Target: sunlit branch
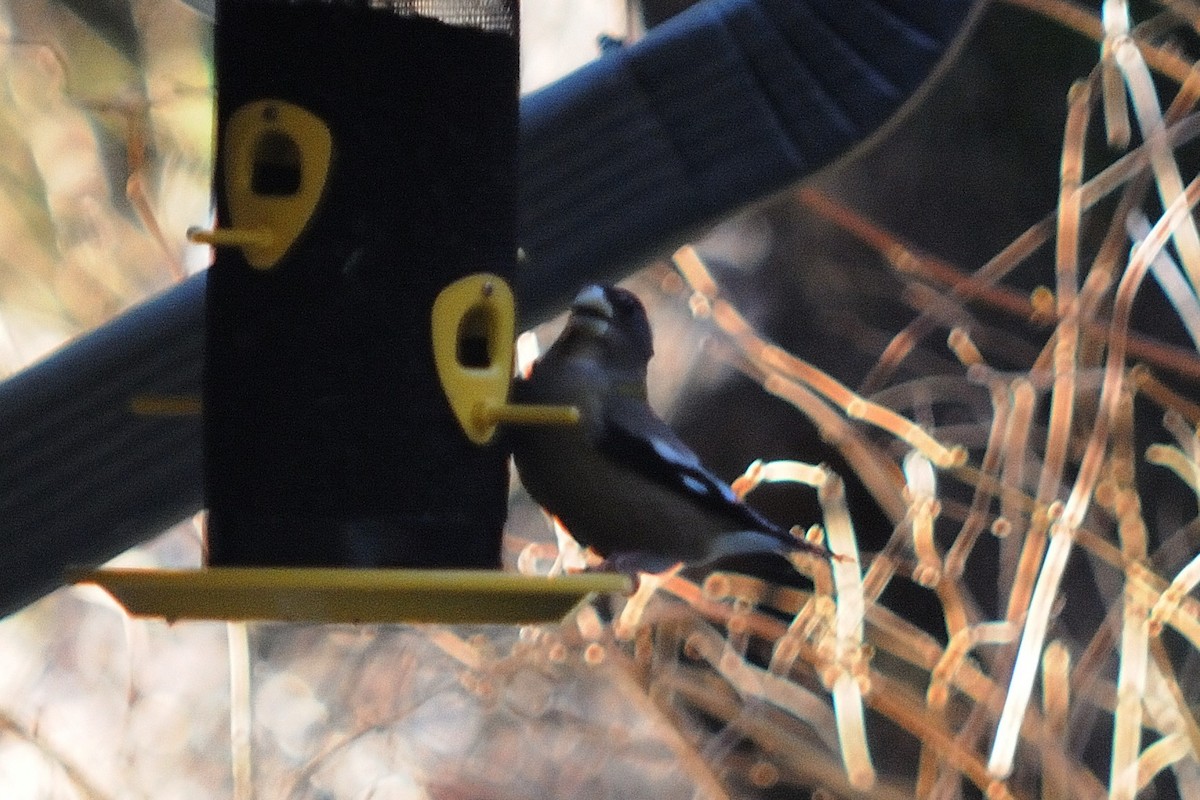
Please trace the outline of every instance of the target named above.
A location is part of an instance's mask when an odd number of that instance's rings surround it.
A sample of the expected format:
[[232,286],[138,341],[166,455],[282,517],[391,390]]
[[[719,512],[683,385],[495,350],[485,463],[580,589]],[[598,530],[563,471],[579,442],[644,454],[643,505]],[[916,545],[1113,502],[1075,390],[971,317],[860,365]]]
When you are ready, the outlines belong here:
[[[1010,396],[1009,387],[999,380],[994,379],[989,382],[992,407],[992,418],[986,448],[980,464],[980,472],[989,479],[976,485],[967,517],[946,556],[944,568],[947,580],[957,581],[961,578],[965,564],[979,536],[987,525],[987,509],[993,496],[993,488],[1002,462],[1004,437],[1009,421]],[[972,361],[976,367],[982,365],[982,358],[976,349],[972,355],[963,352],[970,338],[965,335],[955,336],[952,331],[951,346],[966,365]]]
[[[1036,397],[1035,390],[1029,381],[1023,378],[1014,380],[1011,385],[1012,409],[1005,433],[1003,467],[1000,478],[1005,490],[1001,494],[1000,515],[993,524],[992,532],[1002,539],[1000,571],[998,577],[998,587],[1002,596],[1009,596],[1017,589],[1018,555],[1021,551],[1027,529],[1026,521],[1029,517],[1018,503],[1018,498],[1022,497],[1025,486],[1025,463],[1028,456],[1028,442]],[[1028,601],[1027,595],[1010,605],[1005,618],[1013,619],[1016,608],[1025,608]]]
[[[1166,251],[1161,251],[1151,263],[1151,272],[1159,286],[1167,297],[1196,348],[1200,350],[1200,304],[1193,288],[1177,264]],[[1135,243],[1143,239],[1150,229],[1150,223],[1142,212],[1134,211],[1129,216],[1126,223],[1131,237]]]
[[835,617],[833,661],[836,666],[831,687],[838,733],[844,762],[851,785],[859,789],[868,789],[875,783],[876,775],[867,741],[863,715],[863,691],[870,686],[864,682],[863,639],[865,606],[858,549],[846,502],[843,483],[835,473],[828,471],[817,488],[830,549],[841,557],[831,564],[837,595]]
[[907,481],[906,492],[909,502],[913,549],[919,562],[913,577],[921,586],[934,587],[942,578],[942,561],[934,540],[934,525],[941,508],[937,501],[936,480],[934,470],[928,459],[915,451],[910,451],[902,463]]
[[1100,67],[1104,116],[1108,145],[1115,149],[1123,149],[1129,145],[1131,135],[1125,91],[1114,55],[1114,44],[1119,38],[1128,37],[1130,33],[1128,10],[1123,0],[1105,0],[1102,6],[1102,16],[1103,36]]
[[[1042,706],[1048,734],[1061,740],[1066,737],[1071,702],[1070,679],[1070,652],[1061,641],[1054,640],[1046,647],[1042,660]],[[1042,800],[1059,800],[1068,796],[1068,777],[1056,768],[1052,760],[1043,758],[1043,781]]]
[[[1165,128],[1157,93],[1147,66],[1136,46],[1128,39],[1121,39],[1114,45],[1115,57],[1125,79],[1142,136],[1146,140],[1154,173],[1164,207],[1170,206],[1183,192],[1183,182],[1171,148],[1166,138]],[[1194,288],[1200,290],[1200,233],[1190,215],[1184,215],[1172,234],[1186,272]]]
[[1146,609],[1135,591],[1127,589],[1125,594],[1116,711],[1114,718],[1114,735],[1111,761],[1110,800],[1132,800],[1138,790],[1138,755],[1140,750],[1142,731],[1142,703],[1146,688],[1147,652],[1149,629]]
[[[943,654],[932,670],[926,696],[926,702],[932,717],[948,728],[946,707],[951,695],[951,680],[961,667],[969,653],[979,645],[988,644],[1007,644],[1015,638],[1015,631],[1012,626],[1002,622],[992,622],[962,628],[952,635]],[[924,743],[919,764],[916,795],[925,798],[932,791],[942,757],[938,751]]]

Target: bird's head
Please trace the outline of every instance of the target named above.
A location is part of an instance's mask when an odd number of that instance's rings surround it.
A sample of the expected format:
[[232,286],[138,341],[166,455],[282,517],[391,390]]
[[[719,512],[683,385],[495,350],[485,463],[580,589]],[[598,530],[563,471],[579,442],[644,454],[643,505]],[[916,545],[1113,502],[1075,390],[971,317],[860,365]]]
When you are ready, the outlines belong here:
[[571,306],[565,334],[578,342],[591,342],[598,345],[611,358],[629,361],[643,368],[653,354],[652,333],[644,306],[632,292],[619,287],[590,285],[579,292]]

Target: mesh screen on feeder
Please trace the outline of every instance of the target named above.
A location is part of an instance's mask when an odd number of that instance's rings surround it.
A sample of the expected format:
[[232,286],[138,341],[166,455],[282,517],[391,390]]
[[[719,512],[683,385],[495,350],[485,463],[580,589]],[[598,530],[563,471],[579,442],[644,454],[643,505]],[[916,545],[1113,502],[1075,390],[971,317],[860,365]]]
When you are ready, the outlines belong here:
[[518,0],[268,0],[292,6],[305,5],[318,5],[367,8],[373,11],[390,12],[400,16],[417,16],[430,18],[452,25],[513,34],[518,34]]

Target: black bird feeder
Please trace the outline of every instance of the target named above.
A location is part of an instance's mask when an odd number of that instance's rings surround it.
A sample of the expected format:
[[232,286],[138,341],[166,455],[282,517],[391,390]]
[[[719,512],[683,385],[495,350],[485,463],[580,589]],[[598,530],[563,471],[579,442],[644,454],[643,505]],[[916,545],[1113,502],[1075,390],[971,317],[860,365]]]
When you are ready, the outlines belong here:
[[195,573],[104,573],[108,588],[137,595],[165,616],[524,621],[559,617],[590,591],[621,589],[626,581],[612,575],[550,580],[498,573],[508,485],[507,453],[489,442],[502,421],[572,423],[575,409],[514,408],[505,403],[512,368],[513,300],[507,282],[516,264],[515,192],[518,115],[518,33],[516,0],[429,0],[361,3],[223,0],[217,6],[216,51],[218,153],[215,174],[219,227],[190,235],[217,248],[207,284],[202,405],[209,569]]

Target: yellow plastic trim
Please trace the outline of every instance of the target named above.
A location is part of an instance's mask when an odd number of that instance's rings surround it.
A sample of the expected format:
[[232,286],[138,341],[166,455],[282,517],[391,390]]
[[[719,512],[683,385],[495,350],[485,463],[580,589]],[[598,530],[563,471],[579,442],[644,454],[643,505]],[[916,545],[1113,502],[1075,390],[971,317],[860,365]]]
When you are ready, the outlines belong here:
[[129,409],[133,414],[141,416],[195,416],[202,414],[202,404],[200,396],[185,394],[173,395],[151,394],[139,394],[131,397],[129,403]]
[[473,418],[475,425],[481,428],[503,424],[544,425],[567,425],[578,424],[580,417],[579,409],[574,406],[568,406],[533,404],[512,404],[508,403],[494,404],[487,399],[473,406]]
[[[225,190],[231,219],[229,226],[212,230],[190,229],[187,237],[194,242],[241,248],[248,264],[257,269],[270,269],[279,261],[299,236],[315,211],[327,181],[332,155],[332,138],[328,128],[318,117],[303,108],[281,100],[267,99],[245,104],[231,115],[224,130]],[[262,185],[264,170],[281,169],[290,181],[294,172],[295,185],[282,185],[273,190],[255,186],[257,176]]]
[[188,229],[187,234],[189,241],[199,244],[207,244],[214,247],[236,247],[256,250],[272,247],[276,240],[274,233],[270,228],[221,228],[210,230],[194,227]]
[[[519,405],[507,403],[507,397],[512,377],[515,323],[515,305],[511,289],[501,277],[487,273],[477,273],[458,280],[444,288],[435,300],[432,312],[432,339],[435,363],[440,381],[454,413],[469,440],[484,445],[492,439],[499,424],[534,424],[567,425],[579,422],[579,410],[573,406]],[[482,363],[463,363],[464,344],[474,344],[474,357]]]
[[194,570],[104,569],[81,571],[70,576],[73,583],[95,583],[110,592],[132,615],[167,619],[266,620],[335,623],[402,623],[531,624],[559,621],[592,593],[629,592],[631,583],[624,575],[597,573],[543,577],[484,570],[411,570],[319,568],[212,568]]

